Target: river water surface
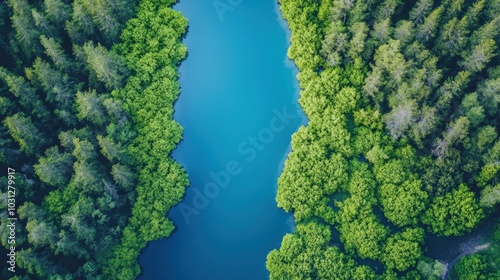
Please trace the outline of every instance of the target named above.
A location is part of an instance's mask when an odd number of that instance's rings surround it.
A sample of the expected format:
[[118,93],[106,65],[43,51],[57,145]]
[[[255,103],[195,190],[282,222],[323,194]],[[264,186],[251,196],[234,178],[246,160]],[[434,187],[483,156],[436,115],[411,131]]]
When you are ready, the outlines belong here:
[[305,121],[297,103],[298,89],[295,77],[296,70],[285,56],[288,46],[287,31],[273,1],[265,0],[239,1],[190,1],[184,0],[174,7],[189,19],[189,31],[184,41],[190,54],[180,67],[182,92],[175,106],[175,118],[184,128],[183,140],[172,156],[186,168],[191,184],[182,203],[171,210],[168,216],[175,222],[176,230],[170,238],[150,243],[140,256],[139,261],[143,272],[140,279],[201,280],[211,279],[224,280],[236,279],[240,280],[269,279],[265,264],[267,252],[279,247],[283,236],[292,230],[291,216],[277,207],[275,200],[277,180],[288,152],[292,133]]

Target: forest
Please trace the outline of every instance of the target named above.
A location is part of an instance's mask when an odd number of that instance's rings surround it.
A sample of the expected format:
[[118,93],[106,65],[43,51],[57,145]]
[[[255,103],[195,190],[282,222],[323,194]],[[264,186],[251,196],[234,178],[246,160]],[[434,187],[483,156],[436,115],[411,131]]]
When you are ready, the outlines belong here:
[[[0,159],[2,186],[15,186],[15,219],[15,244],[8,243],[10,232],[7,219],[11,201],[6,187],[0,190],[0,237],[2,246],[8,249],[14,246],[16,266],[15,274],[2,264],[0,279],[36,279],[66,280],[75,279],[134,279],[141,273],[137,259],[146,242],[169,236],[175,228],[166,215],[169,209],[180,201],[189,182],[184,169],[169,156],[182,137],[182,127],[173,120],[173,105],[180,92],[178,66],[188,53],[181,41],[187,29],[187,20],[178,12],[171,10],[174,0],[73,0],[8,0],[0,2]],[[15,174],[9,176],[6,170],[15,170]],[[7,261],[2,253],[2,263]]]
[[[292,136],[292,148],[278,182],[277,205],[294,216],[296,229],[282,238],[281,247],[268,253],[266,265],[272,279],[440,279],[446,273],[453,279],[500,279],[500,57],[500,0],[367,0],[279,0],[280,8],[292,32],[288,55],[299,68],[300,104],[310,121]],[[3,186],[15,186],[15,201],[6,187],[0,189],[0,241],[6,253],[15,251],[16,274],[1,266],[0,279],[22,280],[33,279],[67,280],[76,279],[135,279],[140,273],[137,257],[148,242],[171,235],[175,225],[165,216],[171,207],[180,202],[189,183],[185,170],[169,156],[182,138],[182,127],[173,120],[173,105],[180,93],[178,66],[188,54],[182,40],[188,29],[187,19],[171,8],[176,0],[8,0],[0,1],[0,181]],[[492,224],[487,249],[462,257],[453,268],[428,255],[428,236],[460,237],[485,224]],[[13,234],[8,218],[17,218]],[[0,261],[7,262],[6,254],[1,254]]]
[[500,141],[499,135],[500,110],[500,61],[498,45],[500,41],[500,0],[422,0],[414,1],[380,0],[359,1],[355,0],[280,0],[280,8],[292,32],[288,55],[301,71],[297,76],[301,89],[299,102],[310,121],[292,136],[292,148],[279,179],[276,200],[279,207],[294,214],[296,230],[282,238],[281,248],[269,252],[266,265],[272,279],[441,279],[447,268],[445,264],[428,256],[426,242],[428,236],[463,236],[485,223],[495,223],[489,238],[489,248],[461,259],[449,274],[454,279],[500,279],[500,218]]

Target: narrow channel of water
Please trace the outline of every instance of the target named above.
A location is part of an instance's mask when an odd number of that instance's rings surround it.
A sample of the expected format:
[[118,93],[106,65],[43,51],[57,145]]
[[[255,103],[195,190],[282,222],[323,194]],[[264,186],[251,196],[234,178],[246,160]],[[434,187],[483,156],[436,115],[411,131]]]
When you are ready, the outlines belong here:
[[150,243],[140,256],[139,260],[143,273],[139,279],[199,280],[212,279],[237,279],[242,280],[269,279],[265,264],[267,253],[280,245],[282,238],[293,226],[292,216],[277,208],[275,199],[277,180],[288,152],[291,135],[305,121],[297,103],[298,88],[295,76],[296,70],[286,56],[288,45],[287,33],[275,2],[267,0],[237,1],[190,1],[184,0],[174,7],[189,19],[189,31],[184,42],[188,47],[189,55],[180,68],[182,93],[175,107],[175,118],[184,128],[183,140],[172,156],[186,168],[191,184],[183,202],[168,213],[177,228],[170,238]]

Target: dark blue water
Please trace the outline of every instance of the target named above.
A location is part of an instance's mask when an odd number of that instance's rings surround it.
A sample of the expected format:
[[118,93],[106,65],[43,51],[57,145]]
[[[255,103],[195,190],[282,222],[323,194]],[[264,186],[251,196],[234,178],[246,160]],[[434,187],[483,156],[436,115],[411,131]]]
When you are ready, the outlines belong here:
[[290,216],[277,207],[275,200],[277,179],[289,149],[291,135],[303,121],[297,102],[298,95],[294,69],[286,58],[288,39],[274,1],[266,0],[189,1],[185,0],[175,7],[189,19],[189,32],[184,42],[189,50],[189,56],[180,67],[182,92],[175,108],[175,118],[184,128],[183,141],[172,156],[185,167],[189,175],[191,185],[182,204],[172,209],[169,214],[177,228],[170,238],[150,243],[139,258],[143,273],[139,279],[201,280],[268,279],[265,263],[268,252],[279,246],[284,235],[291,231]]

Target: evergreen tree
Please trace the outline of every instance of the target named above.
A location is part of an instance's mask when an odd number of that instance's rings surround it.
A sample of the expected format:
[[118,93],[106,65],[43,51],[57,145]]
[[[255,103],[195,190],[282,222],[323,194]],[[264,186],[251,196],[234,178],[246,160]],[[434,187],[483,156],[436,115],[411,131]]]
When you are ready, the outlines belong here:
[[3,123],[7,126],[11,135],[18,144],[20,146],[20,150],[24,152],[29,155],[33,155],[39,152],[39,149],[43,146],[44,142],[44,137],[37,127],[33,124],[30,118],[18,113],[12,116],[6,118]]

